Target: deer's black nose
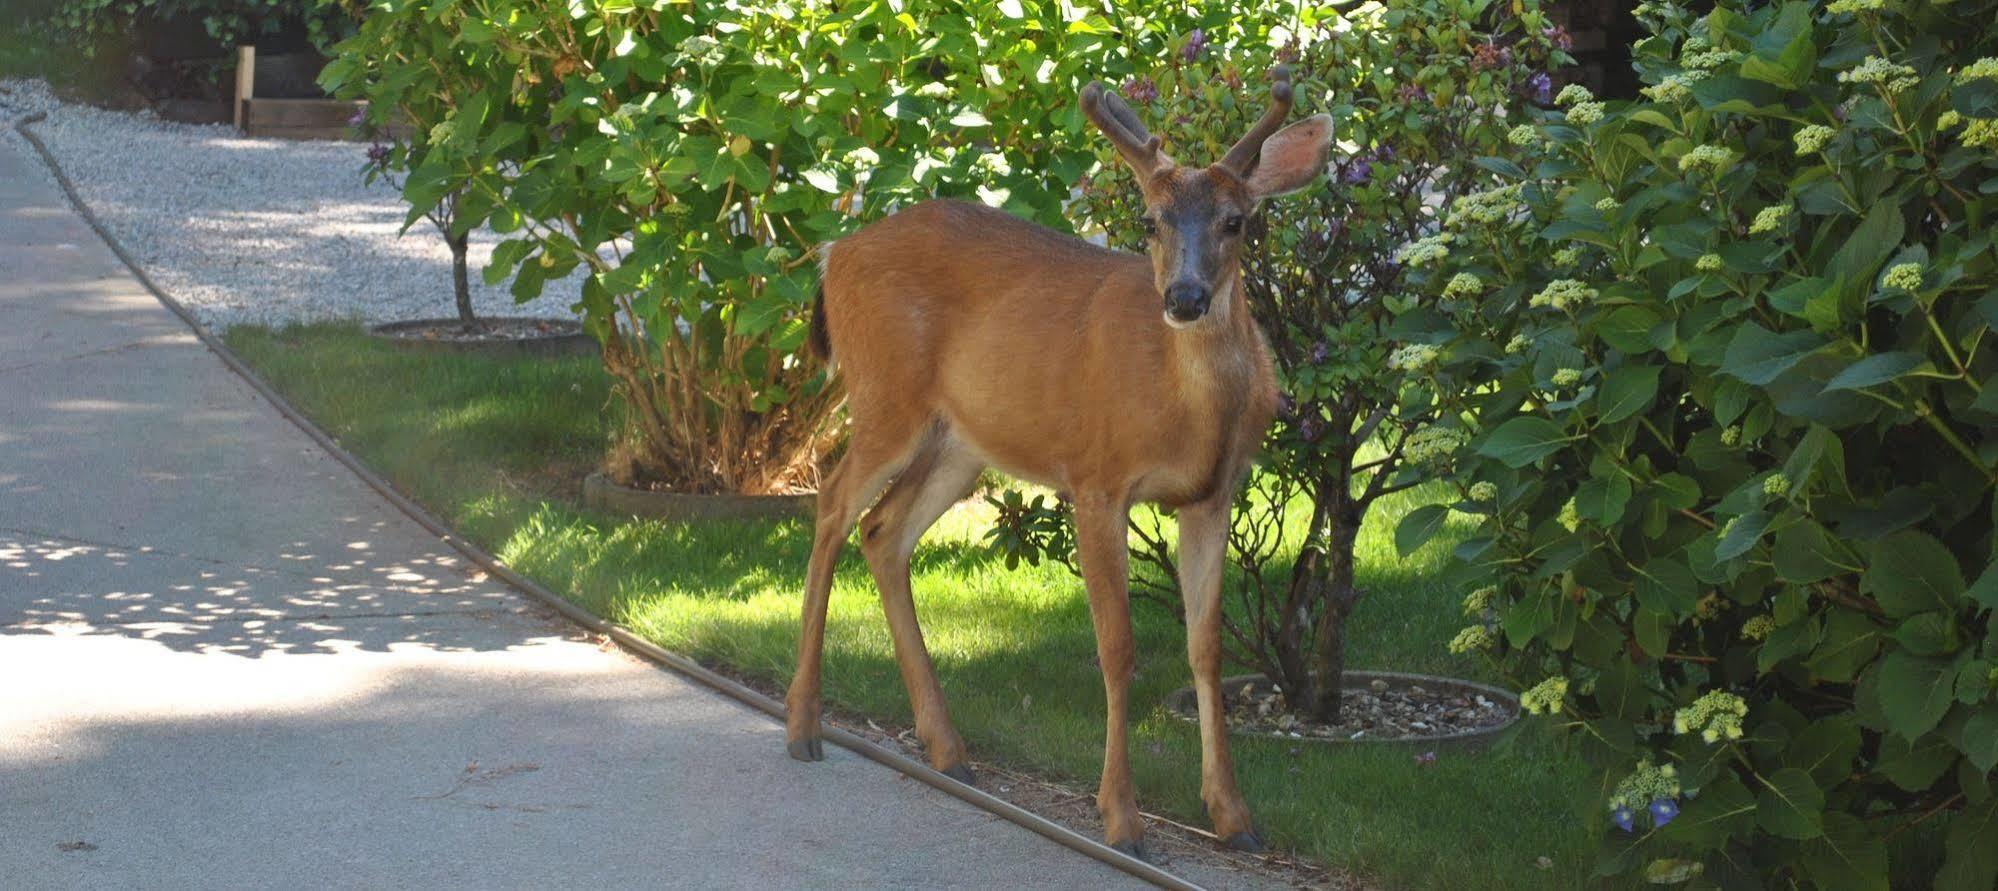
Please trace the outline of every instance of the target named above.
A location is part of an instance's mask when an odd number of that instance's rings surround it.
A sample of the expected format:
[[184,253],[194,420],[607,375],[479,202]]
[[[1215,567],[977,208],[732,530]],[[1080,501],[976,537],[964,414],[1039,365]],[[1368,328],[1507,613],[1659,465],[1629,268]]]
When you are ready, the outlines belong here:
[[1173,320],[1179,322],[1190,322],[1198,320],[1206,314],[1209,308],[1212,295],[1208,288],[1201,284],[1182,282],[1168,286],[1164,294],[1165,313]]

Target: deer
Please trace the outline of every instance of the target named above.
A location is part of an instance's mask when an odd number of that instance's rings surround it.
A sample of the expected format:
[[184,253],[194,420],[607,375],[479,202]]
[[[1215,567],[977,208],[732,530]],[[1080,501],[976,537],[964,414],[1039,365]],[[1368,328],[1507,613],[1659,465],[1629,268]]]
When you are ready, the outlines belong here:
[[1302,190],[1326,168],[1332,120],[1323,114],[1285,125],[1294,101],[1290,72],[1280,65],[1270,73],[1272,102],[1250,130],[1210,167],[1183,166],[1168,156],[1127,103],[1095,81],[1080,91],[1080,108],[1116,151],[1142,191],[1146,254],[1110,250],[976,203],[934,200],[905,207],[822,248],[820,293],[813,307],[809,343],[845,384],[850,433],[847,449],[821,484],[803,600],[797,666],[786,696],[787,752],[799,761],[822,761],[820,676],[826,616],[836,561],[857,524],[863,555],[877,584],[919,738],[932,768],[965,784],[975,782],[920,629],[911,591],[910,564],[917,541],[952,505],[971,494],[986,467],[1058,491],[1072,502],[1076,544],[1106,696],[1106,744],[1097,801],[1109,847],[1142,858],[1145,830],[1130,776],[1126,700],[1135,660],[1129,604],[1129,510],[1143,502],[1177,511],[1180,580],[1202,747],[1201,792],[1216,837],[1232,849],[1262,849],[1230,761],[1221,682],[1220,600],[1231,507],[1280,401],[1269,349],[1245,298],[1240,266],[1246,224],[1265,200]]

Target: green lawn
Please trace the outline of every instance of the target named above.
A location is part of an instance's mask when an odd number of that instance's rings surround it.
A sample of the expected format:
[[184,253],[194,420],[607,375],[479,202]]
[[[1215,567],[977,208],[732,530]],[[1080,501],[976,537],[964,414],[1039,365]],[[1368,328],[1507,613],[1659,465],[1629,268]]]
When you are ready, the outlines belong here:
[[[793,668],[799,589],[811,539],[806,522],[677,526],[584,514],[575,504],[578,482],[605,445],[615,406],[592,359],[485,360],[400,354],[346,326],[315,326],[278,331],[238,328],[227,333],[228,343],[309,415],[390,480],[521,572],[662,645],[738,674],[782,684]],[[1540,888],[1581,885],[1592,864],[1598,814],[1581,804],[1585,775],[1537,723],[1478,753],[1443,752],[1434,765],[1418,766],[1407,749],[1351,749],[1238,737],[1235,752],[1243,791],[1270,841],[1389,887]],[[914,584],[926,634],[958,726],[976,757],[1094,788],[1102,752],[1102,697],[1090,621],[1080,583],[1056,565],[1008,570],[980,546],[985,514],[970,504],[945,517],[917,553]],[[1351,631],[1353,666],[1489,677],[1484,666],[1448,654],[1444,645],[1462,624],[1455,596],[1430,581],[1454,535],[1402,559],[1389,541],[1395,518],[1420,502],[1412,497],[1385,507],[1362,536],[1361,582],[1373,592],[1356,613]],[[1134,614],[1141,658],[1132,691],[1134,768],[1141,806],[1204,826],[1198,791],[1199,752],[1196,731],[1152,705],[1188,680],[1182,629],[1170,615],[1141,605]],[[851,548],[833,591],[824,679],[830,705],[893,722],[909,722],[909,711],[871,579]]]

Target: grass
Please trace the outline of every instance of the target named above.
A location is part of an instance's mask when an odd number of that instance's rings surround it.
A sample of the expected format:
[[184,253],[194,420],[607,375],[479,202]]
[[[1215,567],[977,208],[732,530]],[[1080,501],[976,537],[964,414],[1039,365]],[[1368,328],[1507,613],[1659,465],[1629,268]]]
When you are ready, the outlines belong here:
[[[782,684],[793,670],[798,598],[811,532],[805,522],[679,526],[585,514],[574,502],[579,478],[602,451],[615,409],[604,378],[591,359],[489,360],[399,353],[344,325],[274,330],[236,327],[227,342],[310,416],[395,484],[521,572],[666,647],[749,677]],[[1541,726],[1530,723],[1481,753],[1443,752],[1434,765],[1418,766],[1408,750],[1336,747],[1237,737],[1234,748],[1243,791],[1269,840],[1388,887],[1549,888],[1579,885],[1591,867],[1598,816],[1581,804],[1585,775]],[[1008,570],[979,545],[986,517],[969,504],[946,516],[916,554],[914,585],[927,638],[958,726],[976,757],[1095,788],[1103,730],[1101,684],[1087,608],[1079,582],[1055,565]],[[1455,597],[1431,580],[1460,529],[1405,559],[1390,543],[1394,519],[1421,501],[1413,494],[1381,508],[1360,539],[1361,583],[1373,591],[1352,619],[1351,659],[1354,666],[1485,677],[1482,666],[1448,654],[1445,645],[1462,623]],[[1132,689],[1134,774],[1142,806],[1202,826],[1197,732],[1151,705],[1188,681],[1182,628],[1160,610],[1140,606],[1133,612],[1141,659]],[[871,579],[851,548],[832,593],[824,682],[829,705],[904,725],[911,716]]]
[[117,53],[101,52],[94,57],[81,52],[68,41],[56,38],[42,22],[57,3],[52,0],[8,0],[6,11],[0,11],[0,78],[42,78],[62,93],[88,99],[108,97],[122,90],[124,56]]

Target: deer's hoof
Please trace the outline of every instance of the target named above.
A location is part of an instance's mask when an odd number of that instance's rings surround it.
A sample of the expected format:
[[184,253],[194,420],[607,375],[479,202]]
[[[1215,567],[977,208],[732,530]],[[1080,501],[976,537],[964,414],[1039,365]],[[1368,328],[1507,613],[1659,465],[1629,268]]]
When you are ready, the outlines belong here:
[[943,774],[967,786],[976,786],[976,776],[966,763],[960,763],[941,770]]
[[823,744],[819,737],[815,736],[791,741],[786,746],[791,757],[799,761],[814,762],[824,760]]
[[1149,853],[1143,838],[1123,842],[1111,843],[1110,847],[1125,855],[1141,861],[1150,862]]
[[1227,837],[1223,843],[1227,849],[1249,853],[1260,853],[1264,851],[1264,846],[1256,834],[1250,831],[1241,831]]

